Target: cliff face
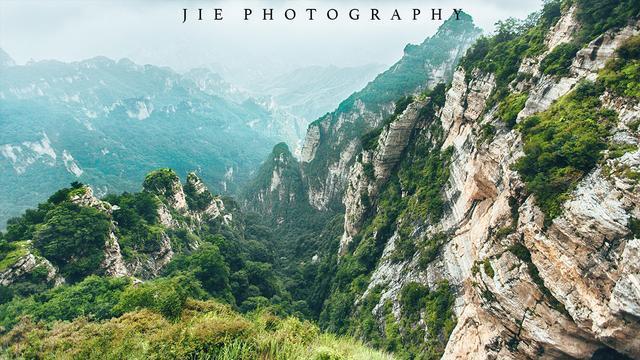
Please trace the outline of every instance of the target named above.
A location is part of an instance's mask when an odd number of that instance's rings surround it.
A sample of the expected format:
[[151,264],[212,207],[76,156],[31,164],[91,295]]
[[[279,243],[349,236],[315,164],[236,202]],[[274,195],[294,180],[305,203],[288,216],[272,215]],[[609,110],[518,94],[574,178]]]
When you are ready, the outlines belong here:
[[[640,358],[640,309],[638,217],[640,213],[638,178],[640,159],[638,123],[640,115],[638,101],[607,89],[598,96],[598,109],[614,110],[618,118],[606,135],[612,145],[567,195],[558,216],[548,216],[515,167],[527,150],[521,129],[506,125],[502,108],[491,99],[501,85],[493,73],[467,66],[456,69],[443,106],[434,108],[433,116],[418,116],[430,99],[413,101],[394,121],[382,128],[375,147],[357,152],[351,142],[340,154],[340,160],[329,167],[328,182],[310,189],[310,202],[320,207],[340,186],[339,173],[348,174],[343,200],[345,208],[344,230],[339,253],[347,267],[352,258],[361,258],[367,236],[384,245],[363,293],[357,296],[353,306],[356,320],[370,312],[383,332],[390,326],[389,315],[401,324],[407,319],[402,292],[417,283],[433,290],[444,282],[451,286],[455,300],[452,309],[457,322],[443,351],[445,359],[589,358],[595,353],[617,352]],[[541,65],[558,47],[574,41],[580,27],[574,6],[566,9],[544,38],[545,51],[522,60],[517,74],[505,89],[509,94],[529,94],[513,120],[519,123],[533,115],[539,116],[579,87],[581,81],[597,81],[606,64],[617,56],[616,51],[626,41],[640,33],[640,22],[633,20],[629,25],[603,33],[572,55],[567,70],[560,74],[546,74]],[[452,156],[445,167],[449,178],[437,194],[443,198],[443,214],[438,218],[425,213],[416,216],[411,204],[429,203],[417,190],[414,194],[402,171],[419,153],[409,151],[422,141],[436,146],[429,151],[449,151]],[[385,212],[382,188],[397,182],[405,208],[394,220],[390,231],[376,225]],[[307,160],[312,161],[328,127],[322,122],[309,130]],[[425,313],[414,326],[425,329],[424,342],[432,341]],[[369,334],[361,325],[354,325],[356,333]],[[625,148],[621,155],[612,155],[616,148]],[[399,173],[400,181],[389,178]],[[373,297],[376,306],[367,305]],[[346,158],[357,159],[352,165]],[[407,243],[413,250],[406,253]]]
[[347,177],[359,148],[358,137],[363,133],[380,125],[384,119],[395,111],[395,103],[400,97],[419,93],[451,78],[454,66],[467,49],[480,34],[480,30],[475,27],[470,16],[463,13],[458,21],[453,17],[446,21],[434,36],[427,39],[420,45],[407,45],[402,59],[360,91],[352,95],[339,106],[337,110],[322,117],[311,124],[308,129],[301,152],[301,160],[303,175],[309,203],[315,208],[321,210],[341,208],[341,198],[348,181]]
[[289,212],[306,204],[299,164],[285,143],[281,143],[276,145],[268,159],[263,163],[258,171],[254,180],[245,190],[243,196],[244,208],[273,217],[279,225],[284,220],[284,216]]

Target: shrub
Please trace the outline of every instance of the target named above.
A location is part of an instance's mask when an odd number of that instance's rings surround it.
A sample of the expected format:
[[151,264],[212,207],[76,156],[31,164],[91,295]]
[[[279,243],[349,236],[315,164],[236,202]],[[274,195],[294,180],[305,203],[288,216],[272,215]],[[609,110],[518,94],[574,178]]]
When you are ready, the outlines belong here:
[[488,257],[483,261],[483,268],[485,273],[488,277],[493,278],[495,274],[494,270]]
[[145,179],[143,183],[143,188],[147,191],[159,195],[163,195],[168,197],[173,195],[173,188],[174,184],[181,182],[180,181],[176,173],[172,170],[167,168],[157,170],[153,171],[146,175]]
[[515,168],[523,178],[529,192],[535,194],[539,205],[546,215],[545,220],[547,224],[562,212],[561,205],[583,176],[593,169],[602,156],[601,151],[607,148],[608,130],[616,120],[615,112],[602,108],[598,97],[602,90],[593,83],[581,83],[573,91],[559,100],[547,110],[524,120],[519,127],[523,137],[525,156],[516,161]]
[[636,100],[640,99],[640,62],[638,54],[640,53],[640,36],[634,36],[621,45],[617,52],[618,58],[610,60],[605,67],[599,72],[598,80],[609,90],[619,96],[628,97]]
[[103,249],[108,238],[111,225],[109,217],[104,213],[93,208],[83,207],[70,203],[62,203],[47,213],[45,222],[34,235],[34,245],[40,252],[44,256],[57,266],[68,281],[75,282],[92,273],[99,272],[100,264],[104,258]]
[[161,278],[143,283],[136,286],[128,287],[123,293],[113,310],[121,313],[144,309],[149,309],[155,311],[168,319],[177,319],[180,315],[189,297],[197,299],[203,298],[206,296],[199,282],[190,274],[179,274],[169,278]]
[[569,74],[569,70],[573,59],[580,48],[578,44],[571,42],[558,45],[544,58],[540,64],[540,71],[545,74],[559,76],[564,76]]
[[506,124],[508,128],[512,128],[516,125],[517,116],[524,107],[527,101],[528,95],[523,93],[513,93],[504,98],[498,105],[497,117],[501,120]]

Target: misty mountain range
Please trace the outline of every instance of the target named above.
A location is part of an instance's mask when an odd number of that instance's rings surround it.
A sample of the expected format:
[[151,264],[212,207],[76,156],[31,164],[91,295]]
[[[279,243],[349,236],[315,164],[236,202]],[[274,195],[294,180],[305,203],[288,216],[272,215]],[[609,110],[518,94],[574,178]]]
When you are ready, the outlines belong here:
[[91,184],[101,193],[138,190],[140,177],[156,167],[172,167],[184,176],[188,171],[198,171],[213,190],[222,193],[233,193],[268,154],[274,143],[285,141],[295,149],[304,135],[308,123],[328,110],[344,96],[358,89],[375,77],[378,66],[345,69],[334,67],[309,67],[272,75],[277,81],[266,80],[250,88],[232,84],[216,73],[206,68],[193,69],[182,74],[166,67],[136,64],[128,59],[114,60],[104,57],[69,63],[48,60],[16,65],[8,53],[0,49],[0,168],[3,173],[0,183],[0,189],[5,194],[0,201],[0,222],[3,228],[7,219],[44,200],[49,193],[75,179]]

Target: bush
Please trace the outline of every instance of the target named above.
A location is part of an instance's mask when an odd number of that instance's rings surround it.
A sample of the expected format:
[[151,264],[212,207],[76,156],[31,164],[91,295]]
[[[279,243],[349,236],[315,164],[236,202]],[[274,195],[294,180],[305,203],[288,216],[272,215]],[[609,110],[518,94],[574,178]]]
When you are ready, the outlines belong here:
[[580,83],[575,90],[561,98],[547,110],[524,120],[519,127],[523,137],[525,156],[516,161],[515,168],[525,181],[528,191],[536,195],[537,202],[546,215],[545,222],[548,223],[562,212],[562,205],[582,177],[594,168],[602,156],[601,151],[607,148],[608,129],[617,121],[615,112],[601,107],[599,96],[602,90],[595,83]]
[[144,309],[149,309],[155,311],[168,319],[176,319],[180,316],[188,298],[201,299],[207,297],[200,284],[191,274],[178,274],[172,277],[153,280],[127,288],[120,297],[118,304],[114,307],[114,311],[122,313]]
[[26,298],[16,298],[0,306],[0,325],[8,329],[12,328],[22,317],[28,316],[37,321],[45,321],[50,322],[60,320],[69,321],[81,316],[96,320],[107,319],[121,314],[114,309],[122,293],[131,283],[128,278],[106,278],[94,276],[90,276],[73,285],[63,285]]
[[193,274],[200,282],[203,288],[212,296],[224,302],[234,303],[229,280],[230,273],[228,266],[216,245],[203,243],[197,251],[190,255],[178,255],[169,263],[165,272],[168,275],[175,274],[181,271],[187,271]]
[[569,74],[569,70],[574,57],[580,48],[579,44],[573,43],[565,43],[557,46],[543,59],[540,65],[540,71],[544,74],[559,76],[565,76]]
[[181,182],[180,181],[176,173],[172,170],[167,168],[157,170],[153,171],[146,175],[145,179],[143,183],[143,188],[147,191],[159,195],[163,195],[169,197],[173,195],[173,188],[174,184]]
[[608,90],[619,96],[631,98],[636,100],[640,100],[640,55],[640,36],[634,36],[621,45],[617,52],[619,57],[608,62],[604,69],[600,71],[598,79]]
[[187,177],[187,182],[184,187],[186,199],[189,209],[193,210],[197,210],[201,211],[206,209],[210,205],[214,199],[212,194],[206,189],[200,192],[195,188],[194,183],[199,180],[195,174],[189,173]]
[[111,228],[110,218],[104,213],[93,208],[83,207],[70,203],[62,203],[47,213],[45,222],[34,235],[34,245],[43,256],[59,267],[61,273],[69,282],[75,282],[92,273],[99,273],[100,265],[104,258],[103,250]]
[[504,98],[498,105],[497,117],[505,123],[510,130],[516,124],[517,116],[522,110],[525,106],[528,96],[527,94],[521,93],[513,93]]

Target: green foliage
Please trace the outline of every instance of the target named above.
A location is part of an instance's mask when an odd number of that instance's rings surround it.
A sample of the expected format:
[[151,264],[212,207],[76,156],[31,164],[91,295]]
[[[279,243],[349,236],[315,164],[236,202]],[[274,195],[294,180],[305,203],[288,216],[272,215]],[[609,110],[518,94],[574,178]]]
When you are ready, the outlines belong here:
[[229,268],[220,252],[219,248],[215,245],[206,243],[201,245],[197,251],[190,255],[186,255],[182,254],[175,257],[167,267],[165,273],[169,275],[177,273],[180,271],[187,271],[193,274],[200,282],[203,288],[212,296],[225,302],[232,303],[235,301],[232,294],[229,279],[230,273]]
[[523,58],[539,55],[545,50],[544,39],[549,29],[559,18],[561,14],[561,1],[547,1],[541,12],[533,14],[523,21],[512,19],[496,23],[496,32],[494,36],[480,38],[460,61],[461,66],[465,69],[466,73],[469,77],[473,69],[477,68],[485,73],[491,73],[495,74],[496,87],[487,104],[488,109],[509,94],[508,84],[517,77],[520,64]]
[[174,185],[180,182],[177,174],[172,170],[168,168],[161,169],[155,170],[146,175],[145,179],[143,183],[143,187],[145,190],[158,195],[162,195],[169,197],[173,195],[174,189]]
[[539,205],[546,215],[547,224],[562,212],[561,206],[581,178],[595,167],[596,163],[602,158],[601,151],[607,148],[608,129],[617,121],[615,112],[602,108],[599,98],[602,90],[592,83],[582,83],[577,86],[575,90],[561,98],[547,110],[525,119],[519,127],[523,137],[525,156],[519,159],[515,165],[526,184],[528,191],[535,194]]
[[[414,283],[408,283],[401,289],[400,300],[401,316],[399,330],[393,334],[401,345],[396,351],[400,358],[412,359],[417,357],[424,359],[439,359],[442,355],[449,337],[456,323],[453,308],[455,297],[447,281],[445,280],[438,283],[435,289],[431,291],[422,284]],[[426,326],[426,332],[420,322],[422,318]]]
[[494,126],[486,123],[481,126],[479,136],[477,142],[478,145],[488,142],[492,141],[496,133],[496,130]]
[[607,158],[612,159],[618,158],[622,156],[627,153],[632,152],[638,149],[636,145],[624,143],[622,144],[617,143],[613,143],[609,145],[608,149]]
[[432,37],[425,40],[421,45],[407,45],[404,50],[404,56],[388,70],[379,75],[361,91],[356,93],[340,104],[338,111],[342,112],[352,110],[356,99],[361,100],[369,108],[375,108],[423,89],[431,74],[424,65],[426,61],[434,66],[452,61],[449,57],[452,47],[458,39],[475,38],[480,34],[480,30],[474,26],[471,16],[462,12],[459,20],[451,18],[444,22],[437,33]]
[[15,264],[19,259],[27,254],[27,241],[17,242],[8,242],[0,239],[0,271],[4,271],[9,267]]
[[28,316],[37,321],[51,322],[61,320],[69,321],[81,316],[96,320],[107,319],[120,314],[114,307],[119,303],[122,292],[132,283],[126,278],[106,278],[95,276],[90,276],[73,285],[63,285],[32,296],[23,298],[17,297],[7,303],[0,305],[0,325],[9,330],[24,316]]
[[37,209],[27,209],[23,215],[21,216],[9,219],[7,223],[7,229],[4,238],[9,241],[32,240],[39,224],[43,223],[48,212],[56,206],[69,200],[69,196],[72,191],[76,191],[83,189],[83,185],[77,182],[73,182],[70,188],[64,188],[57,191],[44,203],[39,204]]
[[494,234],[496,238],[497,239],[502,239],[504,238],[515,231],[515,228],[513,224],[499,228]]
[[42,358],[121,359],[209,359],[232,360],[273,359],[370,359],[374,360],[393,359],[389,355],[366,348],[363,344],[352,339],[322,333],[311,323],[290,317],[280,318],[266,312],[256,313],[250,316],[242,316],[228,307],[212,301],[198,301],[189,299],[185,302],[181,318],[170,320],[148,310],[129,312],[119,317],[99,322],[81,318],[69,323],[56,323],[50,327],[26,319],[1,338],[2,342],[13,345],[2,349],[2,358]]
[[157,214],[158,202],[156,196],[148,192],[130,193],[125,193],[118,195],[107,195],[103,200],[118,207],[113,212],[113,218],[117,224],[117,234],[122,253],[125,259],[132,259],[144,253],[152,253],[160,250],[163,237],[165,233],[163,228],[158,224]]
[[366,133],[360,137],[360,141],[363,149],[366,150],[373,150],[377,148],[379,136],[385,127],[393,122],[405,111],[409,104],[414,101],[413,96],[404,96],[399,99],[395,102],[395,110],[391,115],[384,119],[382,125],[375,129]]
[[495,274],[493,267],[492,268],[490,260],[489,258],[485,258],[483,262],[483,269],[485,273],[488,277],[493,278]]
[[205,292],[202,290],[201,285],[192,275],[182,274],[178,274],[172,277],[161,278],[126,288],[120,297],[119,301],[114,308],[114,312],[123,313],[143,309],[149,309],[158,313],[169,319],[176,319],[180,316],[189,297],[197,299],[205,298]]
[[453,152],[453,148],[450,147],[441,152],[436,146],[433,150],[428,150],[422,145],[418,145],[414,151],[417,156],[411,157],[411,163],[402,167],[399,173],[400,180],[403,189],[409,197],[407,205],[402,214],[403,221],[403,225],[408,226],[414,224],[417,220],[425,219],[432,223],[437,222],[443,215],[445,210],[445,206],[442,194],[442,190],[449,178],[449,169]]
[[598,79],[605,87],[616,95],[631,98],[636,100],[640,100],[640,36],[634,36],[621,45],[617,52],[618,57],[608,62],[605,68],[600,71]]
[[506,124],[508,128],[513,128],[516,123],[518,113],[523,109],[527,101],[528,95],[524,93],[512,93],[507,96],[498,104],[498,108],[497,117],[501,120]]
[[597,0],[574,0],[577,6],[576,17],[581,26],[576,37],[579,44],[585,44],[606,31],[623,27],[640,16],[640,5],[637,1],[633,0],[603,1]]
[[630,231],[632,236],[635,238],[640,238],[640,220],[636,218],[632,217],[630,217],[628,221],[628,227]]
[[64,202],[50,210],[47,214],[42,225],[35,233],[33,245],[45,257],[58,267],[67,280],[73,282],[78,281],[89,274],[96,273],[104,257],[103,251],[111,226],[109,217],[104,213],[95,209],[76,205],[68,202]]
[[364,163],[362,164],[363,168],[363,171],[368,180],[375,180],[375,171],[374,167],[372,163]]
[[447,242],[448,238],[447,234],[443,232],[439,232],[429,237],[424,238],[419,241],[419,246],[420,254],[419,252],[418,264],[422,269],[426,269],[429,263],[431,263],[437,256],[442,246]]
[[190,172],[187,176],[187,182],[184,187],[184,191],[186,199],[189,209],[199,211],[205,210],[211,203],[214,199],[212,194],[208,190],[200,191],[199,193],[194,184],[200,181],[196,175]]
[[581,46],[575,43],[571,42],[558,45],[544,58],[540,64],[540,71],[544,74],[559,76],[565,76],[569,74],[569,70],[573,59]]

